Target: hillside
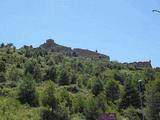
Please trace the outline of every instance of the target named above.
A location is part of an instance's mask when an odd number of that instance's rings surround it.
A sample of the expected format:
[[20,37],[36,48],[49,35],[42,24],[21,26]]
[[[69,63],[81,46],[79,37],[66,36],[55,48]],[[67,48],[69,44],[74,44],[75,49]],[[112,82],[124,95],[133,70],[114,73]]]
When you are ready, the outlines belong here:
[[109,56],[86,49],[76,48],[72,49],[72,48],[57,44],[53,39],[49,39],[37,48],[25,45],[18,50],[13,44],[1,44],[0,47],[0,120],[22,120],[20,119],[29,120],[31,119],[36,120],[101,120],[102,115],[112,113],[116,116],[117,120],[142,120],[142,113],[140,97],[141,97],[145,120],[159,120],[160,104],[159,105],[160,97],[160,88],[159,90],[160,82],[160,72],[159,68],[152,68],[151,61],[144,61],[129,63],[122,63],[115,61],[111,61]]

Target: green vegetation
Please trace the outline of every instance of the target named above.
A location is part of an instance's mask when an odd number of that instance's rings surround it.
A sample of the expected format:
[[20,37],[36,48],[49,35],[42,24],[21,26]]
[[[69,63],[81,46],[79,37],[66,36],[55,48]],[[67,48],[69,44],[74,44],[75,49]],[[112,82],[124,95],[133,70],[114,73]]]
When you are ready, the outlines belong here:
[[[117,120],[140,120],[142,116],[139,93],[139,85],[138,80],[141,79],[142,81],[141,87],[144,110],[146,120],[160,120],[160,70],[157,68],[155,69],[151,67],[150,62],[137,62],[131,64],[127,63],[121,63],[107,59],[109,57],[99,57],[97,52],[94,54],[90,51],[84,54],[84,50],[78,51],[78,53],[62,46],[55,47],[56,43],[53,48],[49,43],[45,47],[35,48],[31,46],[25,46],[17,50],[13,44],[8,44],[6,45],[2,43],[0,46],[0,119],[5,120],[97,120],[102,113],[116,113]],[[52,43],[51,39],[49,42]]]

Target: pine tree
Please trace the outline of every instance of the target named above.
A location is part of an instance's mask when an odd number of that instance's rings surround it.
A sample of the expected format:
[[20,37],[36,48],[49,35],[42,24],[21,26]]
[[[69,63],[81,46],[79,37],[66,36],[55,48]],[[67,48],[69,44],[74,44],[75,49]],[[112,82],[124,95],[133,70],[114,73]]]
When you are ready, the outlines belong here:
[[24,104],[27,103],[31,106],[36,107],[34,106],[38,106],[38,95],[36,91],[34,82],[31,76],[32,75],[27,74],[23,81],[22,82],[19,87],[18,96],[18,100],[19,98],[20,102]]
[[156,80],[154,81],[150,81],[146,87],[145,97],[146,103],[146,116],[147,120],[160,120],[160,80]]

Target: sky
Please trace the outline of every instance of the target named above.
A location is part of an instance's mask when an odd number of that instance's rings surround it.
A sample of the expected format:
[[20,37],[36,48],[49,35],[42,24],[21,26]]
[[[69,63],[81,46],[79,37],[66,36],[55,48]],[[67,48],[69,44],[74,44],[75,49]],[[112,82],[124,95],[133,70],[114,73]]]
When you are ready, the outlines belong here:
[[146,61],[151,60],[154,67],[160,66],[160,54],[159,56],[160,48],[160,13],[153,13],[152,10],[155,9],[160,10],[160,0],[0,0],[0,43],[12,43],[18,48],[24,45],[32,45],[36,47],[45,42],[45,40],[50,38],[55,40],[56,43],[74,48],[81,48],[93,50],[93,51],[98,50],[99,53],[102,53],[110,56],[111,60],[115,60],[121,62]]

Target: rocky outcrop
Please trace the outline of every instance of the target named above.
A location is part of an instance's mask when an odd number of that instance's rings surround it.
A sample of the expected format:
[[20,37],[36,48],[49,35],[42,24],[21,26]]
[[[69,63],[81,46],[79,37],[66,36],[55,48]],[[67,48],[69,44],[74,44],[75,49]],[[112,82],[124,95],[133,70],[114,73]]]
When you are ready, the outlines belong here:
[[78,56],[92,58],[98,58],[99,59],[100,58],[109,60],[110,59],[109,56],[102,54],[101,54],[97,52],[91,51],[86,49],[82,49],[76,48],[72,50],[78,55]]
[[47,42],[41,45],[40,44],[40,48],[47,49],[49,49],[53,51],[54,52],[60,52],[65,53],[63,52],[68,53],[72,54],[70,53],[72,53],[72,49],[69,47],[63,46],[55,43],[54,40],[50,39],[49,39],[45,41]]
[[89,58],[104,59],[108,60],[110,59],[109,56],[102,54],[98,53],[97,51],[95,52],[90,50],[77,48],[73,49],[72,49],[69,47],[64,46],[56,44],[54,40],[50,39],[49,39],[45,41],[47,42],[41,45],[40,44],[40,48],[45,49],[49,49],[53,51],[54,52],[58,52],[62,53],[66,55],[71,55],[76,56]]
[[124,65],[127,65],[129,67],[133,67],[137,69],[150,68],[152,68],[151,61],[146,61],[142,62],[136,62],[128,63],[124,63]]
[[45,41],[47,42],[41,45],[40,44],[40,48],[49,49],[54,48],[58,46],[60,46],[53,41],[55,40],[49,39]]

